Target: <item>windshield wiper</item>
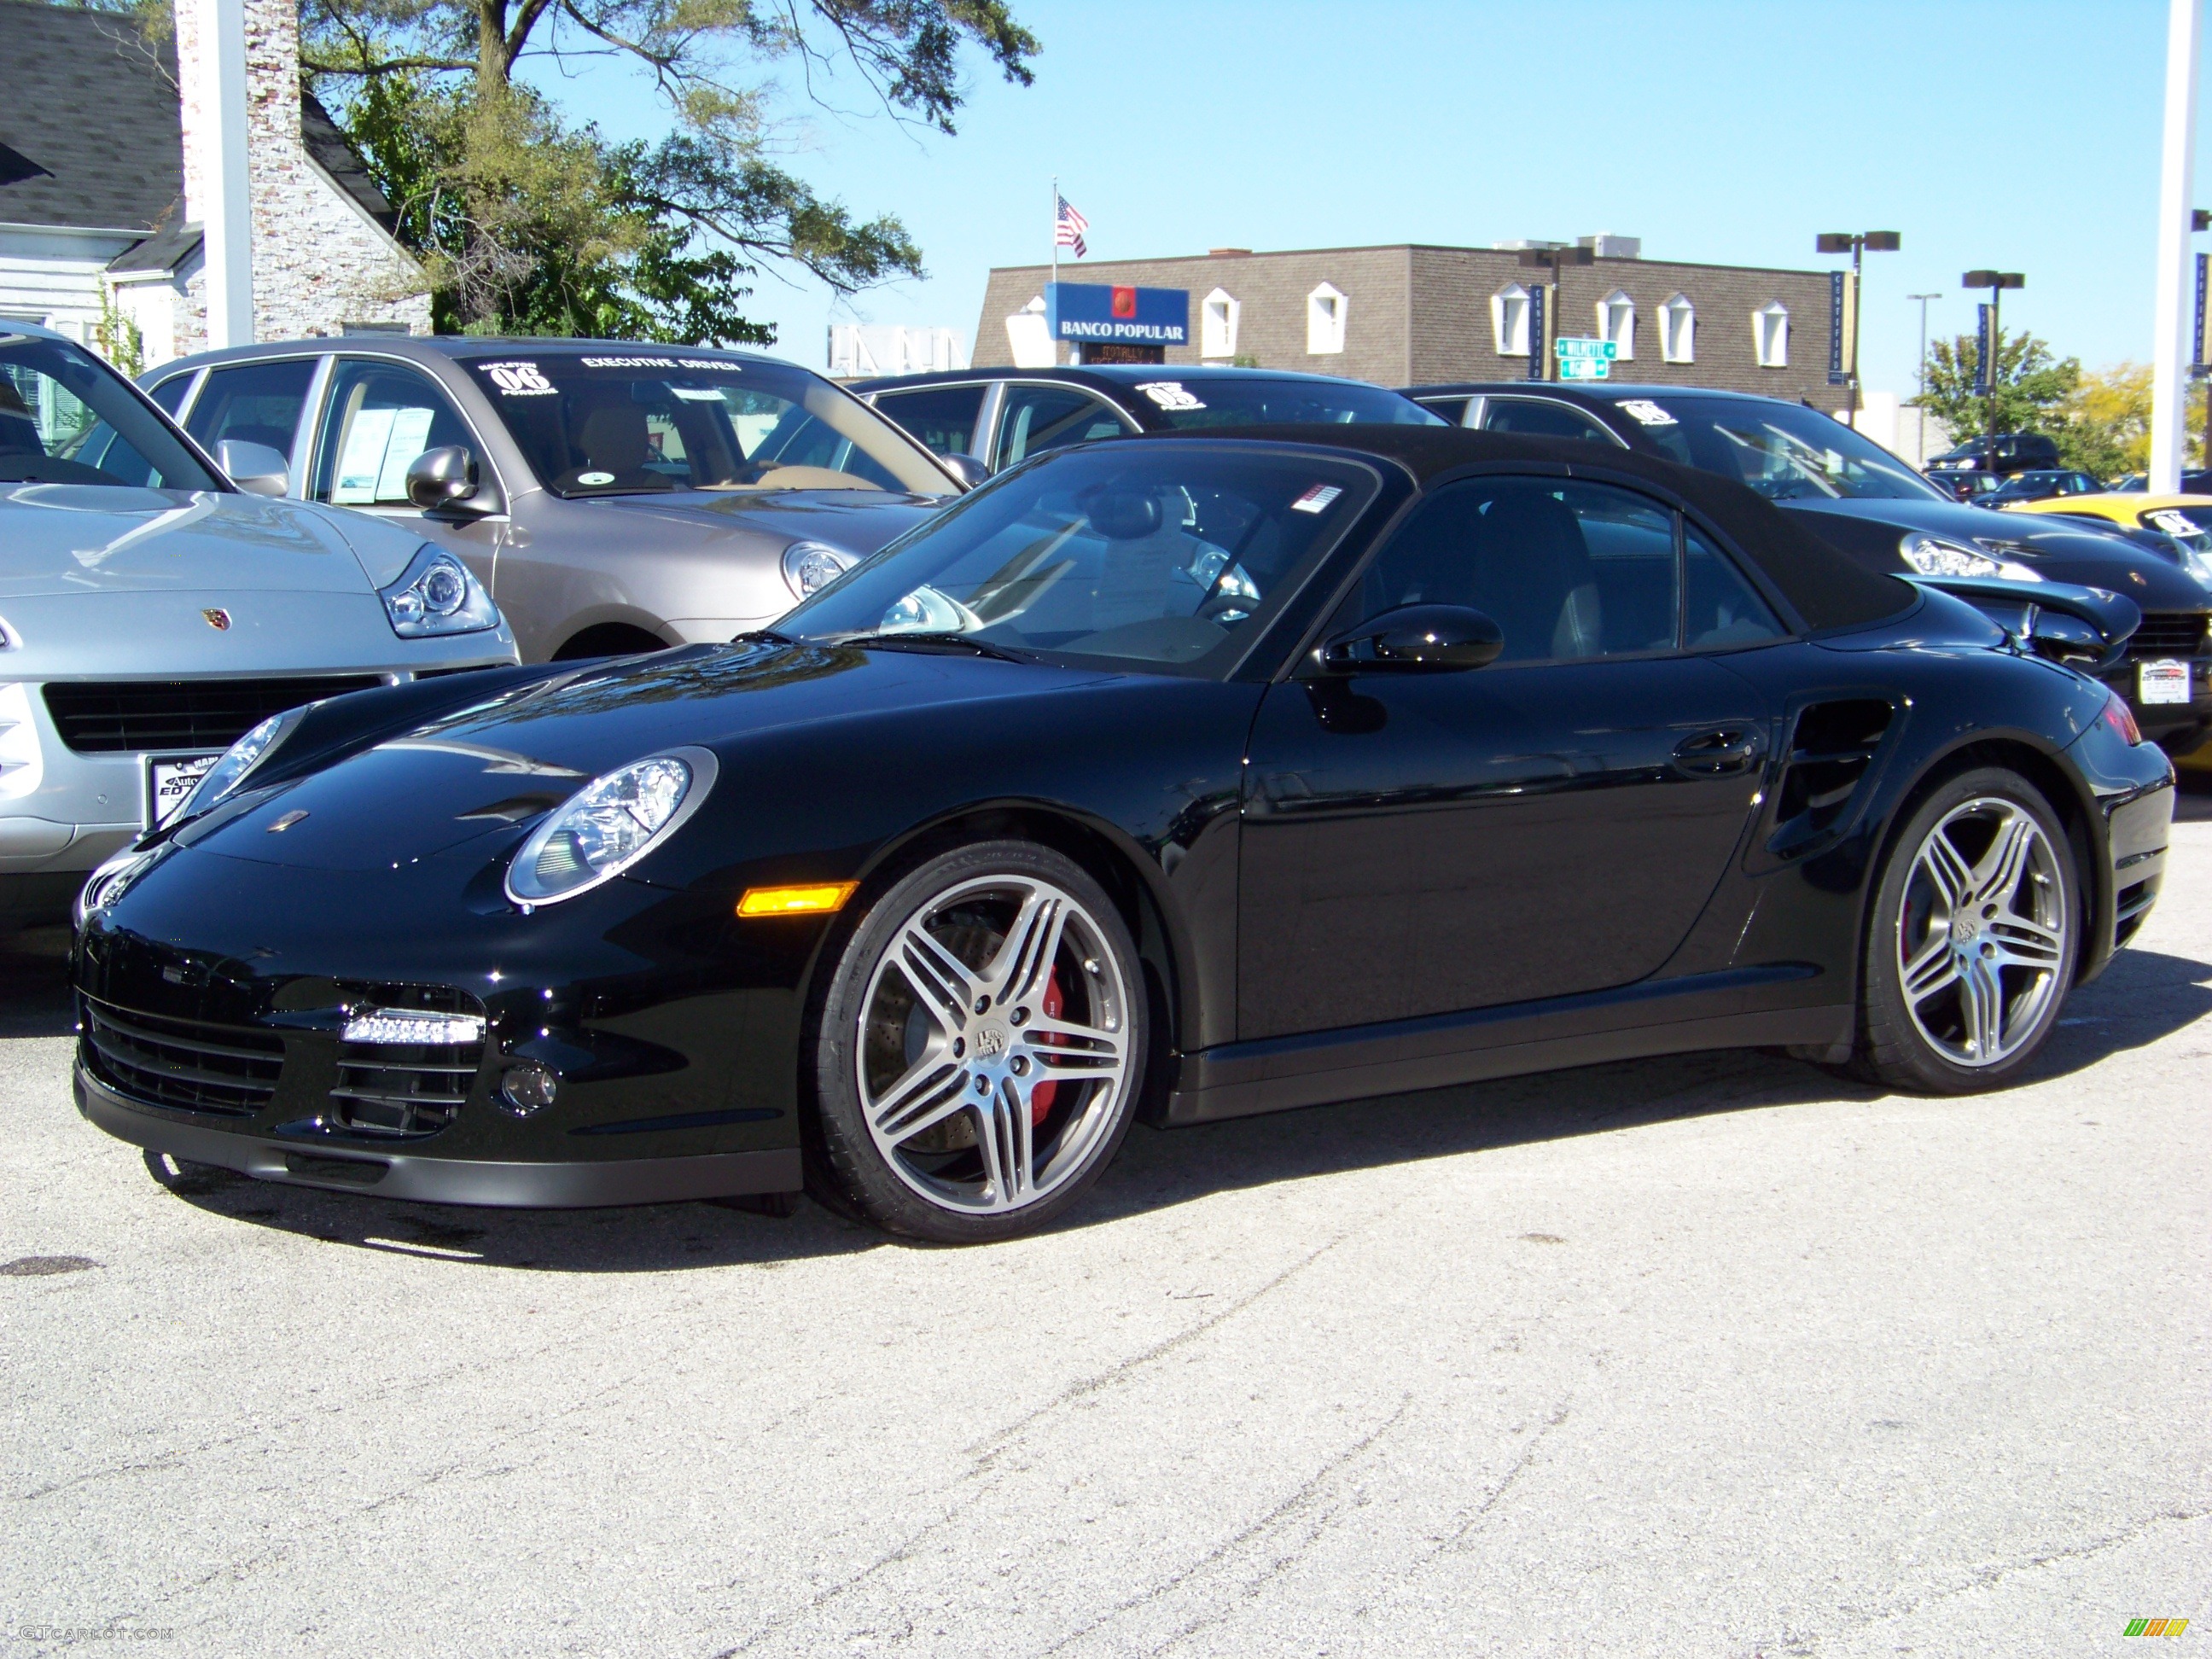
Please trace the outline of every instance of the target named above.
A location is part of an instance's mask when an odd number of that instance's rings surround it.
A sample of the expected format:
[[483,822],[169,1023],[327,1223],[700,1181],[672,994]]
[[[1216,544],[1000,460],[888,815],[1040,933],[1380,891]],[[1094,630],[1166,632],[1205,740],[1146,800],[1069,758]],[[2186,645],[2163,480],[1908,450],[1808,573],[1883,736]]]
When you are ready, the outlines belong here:
[[953,632],[911,631],[869,633],[845,635],[834,641],[838,645],[884,648],[918,648],[927,650],[964,649],[977,655],[1010,662],[1022,663],[1032,660],[1030,657],[969,635]]

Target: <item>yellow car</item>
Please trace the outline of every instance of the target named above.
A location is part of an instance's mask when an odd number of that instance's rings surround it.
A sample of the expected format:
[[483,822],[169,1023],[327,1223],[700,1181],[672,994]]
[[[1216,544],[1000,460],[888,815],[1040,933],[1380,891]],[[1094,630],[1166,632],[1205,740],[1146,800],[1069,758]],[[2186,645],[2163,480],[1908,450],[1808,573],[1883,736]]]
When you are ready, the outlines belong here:
[[[2164,544],[2185,566],[2212,586],[2212,495],[2193,494],[2154,495],[2140,492],[2108,492],[2056,497],[2006,505],[2001,511],[2082,518],[2115,526],[2137,539]],[[2212,774],[2212,743],[2209,743],[2177,763],[2192,772]]]

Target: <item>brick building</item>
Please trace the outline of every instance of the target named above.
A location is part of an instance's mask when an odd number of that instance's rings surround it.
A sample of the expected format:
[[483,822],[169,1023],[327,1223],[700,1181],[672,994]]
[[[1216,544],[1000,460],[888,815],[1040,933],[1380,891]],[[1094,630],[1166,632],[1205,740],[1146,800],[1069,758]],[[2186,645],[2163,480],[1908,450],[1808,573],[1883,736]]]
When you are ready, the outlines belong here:
[[[210,114],[180,90],[206,84],[196,66],[198,6],[176,6],[174,41],[149,40],[131,16],[20,0],[0,0],[0,56],[9,64],[9,96],[0,103],[0,319],[22,317],[94,344],[123,318],[137,328],[144,367],[200,349],[206,339],[202,209]],[[428,332],[430,301],[422,271],[391,234],[397,218],[329,116],[300,86],[295,0],[246,0],[248,180],[256,337],[273,339],[366,330]]]
[[[1166,363],[1243,361],[1363,379],[1387,386],[1525,376],[1529,357],[1532,292],[1553,280],[1551,270],[1522,264],[1520,244],[1486,248],[1400,245],[1273,252],[1218,249],[1203,257],[1061,264],[1063,280],[1184,289],[1189,295],[1191,344],[1164,349]],[[1743,389],[1828,406],[1838,395],[1827,383],[1832,292],[1829,272],[1646,260],[1636,238],[1586,237],[1593,263],[1561,268],[1547,332],[1613,339],[1620,348],[1615,379]],[[1041,264],[991,270],[972,356],[977,365],[1017,364],[1017,342],[1040,339],[1037,325],[1023,315],[1041,301],[1051,267]]]

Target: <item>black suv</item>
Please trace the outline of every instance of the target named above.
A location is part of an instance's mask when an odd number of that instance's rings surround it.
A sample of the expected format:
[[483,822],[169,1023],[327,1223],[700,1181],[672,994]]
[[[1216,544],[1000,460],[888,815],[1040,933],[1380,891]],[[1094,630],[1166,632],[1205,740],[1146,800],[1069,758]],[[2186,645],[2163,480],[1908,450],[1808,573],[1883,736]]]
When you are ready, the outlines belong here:
[[1893,574],[1995,578],[2028,585],[2046,580],[2112,590],[2133,599],[2144,613],[2124,660],[2102,678],[2127,700],[2146,734],[2176,755],[2190,752],[2212,729],[2212,592],[2172,552],[2055,515],[1999,514],[1950,499],[1904,462],[1840,422],[1809,407],[1756,395],[1681,386],[1603,384],[1597,387],[1519,381],[1409,387],[1405,395],[1455,423],[1483,429],[1576,438],[1674,460],[1741,482],[1808,522],[1825,538],[1866,566]]
[[2063,464],[2054,440],[2040,433],[2013,433],[1972,439],[1927,462],[1929,473],[1980,471],[2007,477],[2031,470],[2059,470]]

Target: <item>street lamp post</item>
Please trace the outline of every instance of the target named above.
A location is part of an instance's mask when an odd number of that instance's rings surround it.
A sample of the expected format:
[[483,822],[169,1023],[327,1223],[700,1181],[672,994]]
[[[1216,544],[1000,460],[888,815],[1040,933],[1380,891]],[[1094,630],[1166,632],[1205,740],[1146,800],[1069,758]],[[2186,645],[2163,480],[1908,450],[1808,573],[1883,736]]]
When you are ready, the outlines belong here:
[[1941,292],[1905,295],[1909,301],[1916,301],[1920,305],[1919,356],[1917,362],[1916,398],[1925,400],[1925,369],[1927,352],[1927,307],[1929,301],[1944,298]]
[[1820,234],[1816,238],[1816,252],[1832,254],[1848,252],[1852,255],[1850,324],[1850,355],[1846,379],[1849,421],[1855,428],[1859,382],[1859,326],[1863,255],[1865,251],[1899,251],[1902,239],[1898,232],[1876,231],[1863,233]]
[[[1559,327],[1559,312],[1561,267],[1566,265],[1588,265],[1594,262],[1595,253],[1590,246],[1578,245],[1571,247],[1557,246],[1522,249],[1518,262],[1524,267],[1547,269],[1551,274],[1551,299],[1545,307],[1547,329],[1555,331]],[[1555,373],[1553,359],[1547,353],[1541,357],[1541,379],[1551,380]],[[1534,341],[1533,349],[1545,354],[1547,341]]]
[[1962,273],[1961,286],[1970,289],[1988,289],[1991,293],[1990,343],[1987,362],[1983,366],[1986,386],[1987,407],[1985,436],[1992,440],[1996,437],[1998,369],[2002,351],[2000,297],[2002,291],[2024,288],[2024,274],[1982,269]]

